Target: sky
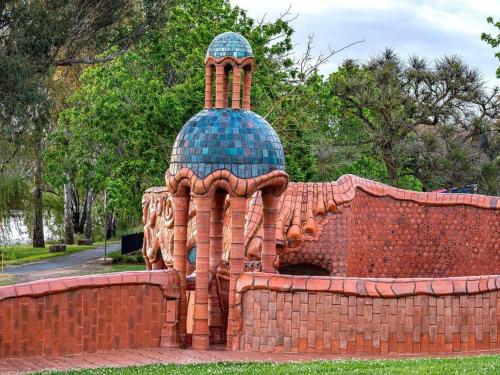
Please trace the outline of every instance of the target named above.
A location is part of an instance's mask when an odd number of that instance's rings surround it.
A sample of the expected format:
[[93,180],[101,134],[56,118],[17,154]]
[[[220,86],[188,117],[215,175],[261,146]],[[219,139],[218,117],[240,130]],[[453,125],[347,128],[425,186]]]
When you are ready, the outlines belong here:
[[259,20],[263,17],[270,22],[291,7],[291,12],[299,16],[291,23],[295,31],[293,38],[295,51],[299,54],[304,51],[309,34],[314,36],[314,50],[316,54],[327,52],[329,48],[338,49],[353,42],[364,39],[363,43],[355,45],[332,57],[330,61],[321,68],[322,73],[327,74],[333,71],[345,59],[350,58],[363,62],[376,55],[386,47],[391,47],[404,59],[414,54],[425,58],[430,62],[444,55],[460,55],[470,66],[478,68],[488,87],[500,86],[500,81],[495,76],[495,71],[499,63],[494,54],[494,49],[480,39],[481,32],[499,33],[485,21],[488,16],[500,17],[500,0],[370,0],[230,0],[232,5],[237,5],[247,10],[249,15]]

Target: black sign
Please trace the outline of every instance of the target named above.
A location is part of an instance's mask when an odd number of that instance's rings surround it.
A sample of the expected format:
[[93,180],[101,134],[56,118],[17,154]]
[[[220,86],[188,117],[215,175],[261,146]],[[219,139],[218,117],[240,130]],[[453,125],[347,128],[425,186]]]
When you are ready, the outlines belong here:
[[127,235],[123,235],[121,238],[121,252],[122,254],[126,254],[142,249],[144,235],[143,231],[139,233],[131,234]]

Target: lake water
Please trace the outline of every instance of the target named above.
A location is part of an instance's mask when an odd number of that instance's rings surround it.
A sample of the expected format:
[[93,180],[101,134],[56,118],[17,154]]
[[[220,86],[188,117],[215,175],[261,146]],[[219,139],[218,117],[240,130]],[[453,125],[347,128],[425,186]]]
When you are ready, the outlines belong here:
[[[11,217],[4,222],[2,228],[0,228],[0,246],[16,244],[29,244],[32,240],[27,226],[21,213],[14,213]],[[44,230],[45,240],[57,240],[61,238],[62,234],[58,229],[53,218],[47,221],[44,217]]]

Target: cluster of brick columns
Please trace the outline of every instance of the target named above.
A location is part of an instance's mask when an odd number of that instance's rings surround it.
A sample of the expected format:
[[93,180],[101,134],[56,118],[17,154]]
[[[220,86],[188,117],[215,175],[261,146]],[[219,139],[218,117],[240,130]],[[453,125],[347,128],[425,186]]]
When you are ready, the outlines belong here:
[[[226,108],[228,105],[229,83],[229,72],[232,70],[233,79],[232,86],[231,108],[238,109],[250,110],[250,96],[252,76],[252,70],[251,65],[243,68],[237,65],[225,64],[215,64],[217,65],[210,64],[206,66],[205,81],[205,108]],[[241,81],[241,75],[244,71],[243,84],[243,98],[240,105]],[[215,106],[213,98],[213,77],[214,67],[215,66]]]
[[[215,288],[209,289],[209,273],[215,274],[217,266],[222,259],[223,225],[224,204],[226,193],[219,190],[214,196],[194,196],[193,201],[196,207],[197,227],[196,281],[193,320],[192,345],[193,349],[207,349],[211,342],[219,342],[223,340],[223,334],[222,330],[224,326]],[[246,197],[231,196],[230,200],[231,206],[231,231],[229,305],[229,310],[227,334],[227,348],[233,350],[238,348],[237,336],[239,328],[238,322],[242,319],[234,305],[237,278],[244,270],[245,251],[244,246],[244,229],[247,201]],[[181,282],[181,304],[179,312],[179,329],[181,345],[186,343],[186,330],[187,302],[186,297],[187,227],[189,204],[189,195],[185,194],[180,196],[174,196],[173,202],[174,208],[174,268],[178,271]],[[276,257],[275,232],[278,198],[269,192],[263,192],[264,214],[264,234],[262,254],[262,266],[264,272],[275,272],[274,263]]]

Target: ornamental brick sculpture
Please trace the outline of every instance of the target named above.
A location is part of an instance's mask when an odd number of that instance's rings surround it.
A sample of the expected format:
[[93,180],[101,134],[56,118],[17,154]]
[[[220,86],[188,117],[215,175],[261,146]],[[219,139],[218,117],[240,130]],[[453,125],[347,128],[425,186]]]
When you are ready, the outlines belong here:
[[[166,188],[171,197],[173,216],[173,268],[179,272],[182,295],[185,296],[186,287],[188,214],[191,198],[196,210],[196,277],[192,340],[192,348],[205,349],[209,346],[210,330],[214,338],[221,337],[220,315],[215,288],[209,289],[209,272],[215,272],[217,266],[222,259],[223,215],[226,194],[231,204],[231,253],[229,261],[230,278],[229,295],[229,332],[233,330],[233,303],[237,278],[244,270],[244,242],[243,231],[247,198],[261,190],[264,204],[264,243],[261,255],[262,269],[268,272],[274,271],[273,264],[276,258],[275,235],[276,215],[278,199],[288,183],[288,176],[284,171],[284,158],[282,146],[276,133],[264,119],[250,110],[250,98],[251,80],[254,61],[252,50],[246,39],[236,33],[223,33],[215,38],[209,46],[205,61],[206,69],[205,109],[191,118],[180,131],[174,144],[169,168],[165,174]],[[180,323],[181,342],[185,342],[187,305],[183,299],[180,309]],[[212,92],[213,76],[215,70],[215,104]],[[228,337],[228,347],[231,347],[232,333]],[[147,236],[145,243],[154,242]],[[232,88],[228,86],[232,75]],[[240,94],[243,80],[242,101]],[[217,325],[209,324],[216,320]]]
[[186,123],[176,139],[163,187],[149,188],[143,196],[144,256],[149,272],[132,272],[53,279],[0,287],[0,358],[67,354],[131,348],[189,346],[204,350],[214,343],[226,343],[229,350],[272,352],[302,352],[375,355],[402,354],[445,354],[500,351],[500,198],[480,195],[421,193],[399,189],[351,175],[343,176],[334,182],[312,183],[288,183],[281,144],[270,124],[250,110],[250,88],[254,63],[251,46],[240,34],[226,32],[214,38],[206,57],[205,108]]
[[[276,133],[264,119],[250,110],[250,93],[254,60],[251,47],[241,35],[229,32],[217,36],[209,46],[206,59],[205,109],[189,119],[177,136],[163,187],[147,189],[143,199],[144,242],[143,253],[148,269],[172,268],[178,272],[180,296],[177,331],[181,345],[188,345],[187,320],[192,324],[192,348],[207,349],[211,343],[226,343],[229,350],[287,351],[343,353],[423,353],[497,349],[500,345],[498,310],[500,258],[500,200],[496,197],[461,194],[420,193],[399,189],[351,175],[343,176],[336,182],[310,183],[288,183],[282,146]],[[194,305],[188,314],[187,290],[194,292]]]

